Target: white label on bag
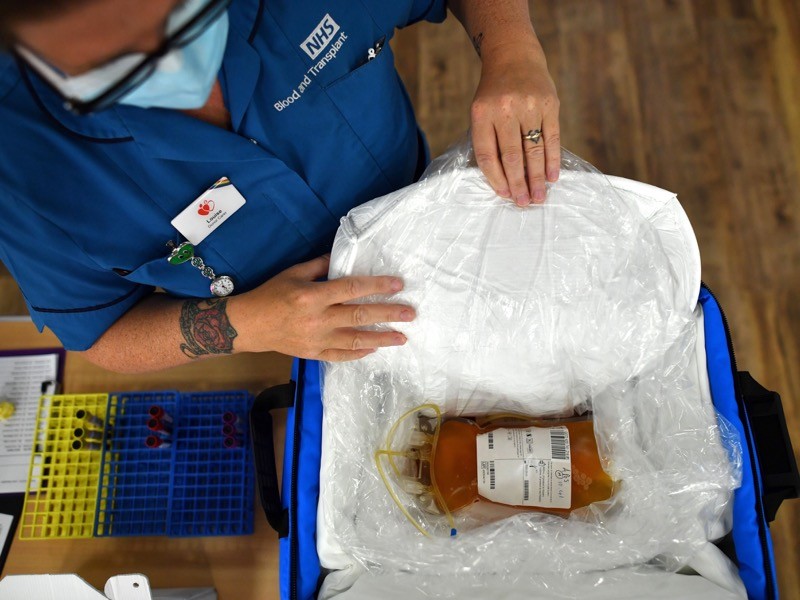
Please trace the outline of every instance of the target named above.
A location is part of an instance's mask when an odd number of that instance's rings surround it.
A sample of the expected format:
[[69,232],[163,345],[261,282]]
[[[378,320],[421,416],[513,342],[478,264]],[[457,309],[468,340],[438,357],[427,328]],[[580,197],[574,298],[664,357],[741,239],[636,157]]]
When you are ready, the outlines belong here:
[[494,502],[511,505],[569,509],[571,505],[571,468],[569,434],[565,426],[548,428],[531,427],[523,428],[501,428],[477,436],[477,455],[478,489],[480,496]]
[[216,229],[245,204],[245,199],[242,195],[231,183],[227,177],[222,177],[170,222],[191,244],[197,245]]

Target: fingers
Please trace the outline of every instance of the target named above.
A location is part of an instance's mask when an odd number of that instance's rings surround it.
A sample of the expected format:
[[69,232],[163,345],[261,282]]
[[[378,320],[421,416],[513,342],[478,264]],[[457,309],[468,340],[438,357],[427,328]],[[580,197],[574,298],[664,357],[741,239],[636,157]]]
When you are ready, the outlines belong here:
[[560,171],[561,149],[558,106],[556,106],[544,113],[542,127],[544,140],[545,162],[545,166],[547,181],[554,182],[558,180]]
[[354,305],[342,305],[331,307],[332,323],[335,327],[357,327],[373,325],[381,323],[400,322],[410,322],[416,317],[415,311],[409,306],[394,304],[356,304]]
[[272,350],[299,357],[338,361],[362,358],[378,348],[405,344],[407,340],[403,334],[393,331],[366,331],[367,327],[381,323],[413,321],[416,317],[414,309],[408,306],[388,302],[376,304],[352,303],[356,299],[371,296],[395,294],[403,289],[403,280],[390,276],[354,276],[320,282],[314,281],[328,273],[330,259],[327,255],[292,267],[253,290],[241,296],[243,300],[237,304],[239,315],[256,323],[250,329],[259,329],[258,341],[251,345],[258,350]]
[[[534,203],[539,204],[543,203],[545,198],[545,147],[541,140],[537,143],[530,140],[524,139],[524,143],[528,183]],[[522,131],[521,136],[526,134],[528,131]]]
[[515,119],[506,119],[495,124],[502,165],[511,193],[511,197],[518,206],[527,206],[530,202],[530,194],[525,175],[525,156],[523,152],[522,140],[519,122]]
[[[560,162],[560,138],[558,126],[558,106],[546,106],[546,116],[542,117],[537,107],[529,102],[524,109],[513,104],[493,108],[477,101],[472,106],[472,137],[476,161],[494,190],[502,197],[510,197],[519,206],[527,206],[530,202],[543,203],[546,195],[545,180],[556,181]],[[544,143],[538,143],[522,138],[528,131],[543,130]],[[533,129],[519,129],[528,125]],[[547,138],[548,129],[552,139]]]
[[406,343],[407,339],[403,334],[393,331],[386,332],[368,331],[355,328],[382,323],[413,321],[416,317],[416,313],[411,307],[393,304],[361,304],[359,305],[343,305],[332,307],[333,323],[336,327],[328,343],[329,349],[338,350],[354,351],[402,345]]
[[298,264],[291,268],[297,276],[304,280],[311,281],[328,276],[330,261],[330,255],[327,254],[306,262]]
[[382,332],[360,330],[355,327],[386,322],[411,321],[417,316],[409,306],[388,305],[352,305],[335,307],[335,320],[344,325],[353,325],[335,328],[326,343],[327,349],[320,353],[320,360],[339,361],[356,360],[374,352],[379,348],[404,345],[407,341],[406,336],[396,331]]
[[475,103],[472,108],[472,137],[475,156],[477,164],[486,177],[492,187],[499,196],[510,199],[511,194],[504,170],[499,158],[496,136],[494,126],[482,105]]
[[330,305],[339,304],[372,295],[390,295],[403,290],[403,283],[401,279],[389,276],[349,276],[327,282],[319,285],[325,286],[324,293]]
[[[471,110],[472,139],[477,163],[491,185],[499,195],[509,197],[519,206],[544,202],[547,191],[547,182],[554,182],[559,178],[560,159],[559,100],[544,59],[524,60],[489,64],[485,62]],[[523,136],[538,131],[537,142],[525,140]]]
[[328,344],[330,349],[335,350],[345,350],[354,351],[404,345],[407,339],[404,335],[398,332],[385,332],[367,331],[350,328],[341,328],[334,331]]
[[331,362],[340,362],[356,360],[363,358],[375,352],[375,349],[365,349],[363,350],[352,351],[346,350],[326,350],[321,353],[318,358],[321,360]]

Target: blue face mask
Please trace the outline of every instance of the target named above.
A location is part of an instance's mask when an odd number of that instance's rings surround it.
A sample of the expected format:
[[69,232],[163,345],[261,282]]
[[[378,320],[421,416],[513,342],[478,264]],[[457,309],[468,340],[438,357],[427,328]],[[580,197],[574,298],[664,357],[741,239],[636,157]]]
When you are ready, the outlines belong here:
[[189,109],[200,108],[206,103],[217,77],[222,61],[226,44],[229,24],[227,11],[196,39],[186,46],[172,50],[159,61],[157,68],[143,83],[119,100],[120,104],[132,105],[145,108],[154,107],[177,109]]

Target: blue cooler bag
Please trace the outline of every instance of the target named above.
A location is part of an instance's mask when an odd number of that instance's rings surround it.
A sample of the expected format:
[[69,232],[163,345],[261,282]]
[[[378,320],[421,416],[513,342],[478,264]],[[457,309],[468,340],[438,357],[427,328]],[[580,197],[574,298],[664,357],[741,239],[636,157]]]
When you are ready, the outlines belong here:
[[[703,284],[699,298],[704,314],[707,366],[712,397],[716,409],[737,428],[743,445],[742,485],[734,494],[732,532],[718,544],[735,563],[751,600],[775,600],[778,594],[774,557],[768,522],[773,521],[783,499],[797,498],[800,493],[800,479],[779,395],[764,388],[745,371],[738,371],[726,319],[714,295]],[[316,534],[322,430],[322,408],[319,363],[295,359],[290,383],[267,389],[255,400],[250,419],[260,497],[268,521],[280,536],[280,599],[285,600],[309,600],[315,598],[322,580],[322,573],[316,550]],[[288,408],[283,471],[283,490],[279,489],[273,445],[272,409]]]

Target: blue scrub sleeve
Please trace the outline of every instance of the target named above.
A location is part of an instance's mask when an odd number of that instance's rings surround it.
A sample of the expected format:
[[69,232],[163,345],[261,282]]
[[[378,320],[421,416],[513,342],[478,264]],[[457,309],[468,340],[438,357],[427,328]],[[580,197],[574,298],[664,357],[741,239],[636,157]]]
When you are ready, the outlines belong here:
[[[110,270],[101,268],[61,229],[35,212],[25,203],[13,197],[11,203],[5,191],[2,203],[4,225],[0,230],[0,259],[8,268],[21,288],[34,322],[41,331],[45,326],[51,329],[67,350],[88,350],[106,330],[139,300],[153,291],[152,287],[136,284]],[[25,237],[18,234],[22,231],[26,232]]]
[[361,0],[364,5],[377,21],[388,30],[409,26],[423,20],[438,23],[445,20],[447,13],[447,0],[410,0],[390,2],[383,0]]
[[436,23],[444,22],[447,14],[447,4],[446,0],[412,0],[409,17],[406,23],[399,26],[403,27],[423,20]]

